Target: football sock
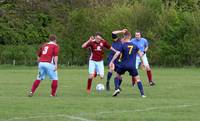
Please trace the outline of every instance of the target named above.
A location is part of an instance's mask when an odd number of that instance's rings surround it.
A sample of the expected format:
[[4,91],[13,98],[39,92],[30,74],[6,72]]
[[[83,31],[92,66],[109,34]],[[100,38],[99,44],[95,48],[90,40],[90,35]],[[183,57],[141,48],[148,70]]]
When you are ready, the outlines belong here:
[[151,70],[147,71],[146,70],[148,78],[149,82],[152,81],[152,75]]
[[94,74],[94,78],[97,77],[97,72],[95,70]]
[[116,77],[114,78],[115,90],[119,89],[119,79]]
[[139,91],[140,89],[140,94],[143,95],[144,95],[144,93],[143,86],[141,81],[137,82],[137,83]]
[[35,80],[32,86],[31,92],[34,93],[36,89],[39,85],[41,81],[39,80]]
[[56,95],[56,91],[58,86],[58,81],[57,80],[53,80],[51,86],[52,91],[51,92],[52,96],[55,96]]
[[108,72],[107,77],[107,82],[109,82],[111,78],[112,74],[112,72]]
[[123,79],[119,79],[119,88],[121,86],[122,80]]
[[90,90],[91,89],[92,79],[88,79],[87,86],[87,90]]

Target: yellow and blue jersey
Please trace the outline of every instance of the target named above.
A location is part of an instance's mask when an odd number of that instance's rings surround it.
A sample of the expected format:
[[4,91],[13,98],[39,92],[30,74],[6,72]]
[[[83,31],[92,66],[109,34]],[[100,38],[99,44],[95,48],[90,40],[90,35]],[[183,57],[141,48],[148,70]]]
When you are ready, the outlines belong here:
[[[112,47],[117,50],[118,50],[119,52],[122,47],[122,43],[120,38],[117,39],[117,40],[112,43]],[[108,64],[109,64],[115,54],[115,52],[111,50],[108,56],[107,60]],[[120,63],[119,57],[120,58],[119,56],[116,60],[115,58],[114,64],[116,65]]]
[[139,48],[134,44],[130,41],[131,42],[126,42],[122,44],[122,49],[121,47],[120,51],[122,55],[121,59],[121,63],[120,63],[118,68],[117,68],[116,72],[121,75],[125,73],[127,71],[128,71],[130,75],[135,76],[139,75],[138,74],[135,64],[136,62],[136,56],[139,50]]

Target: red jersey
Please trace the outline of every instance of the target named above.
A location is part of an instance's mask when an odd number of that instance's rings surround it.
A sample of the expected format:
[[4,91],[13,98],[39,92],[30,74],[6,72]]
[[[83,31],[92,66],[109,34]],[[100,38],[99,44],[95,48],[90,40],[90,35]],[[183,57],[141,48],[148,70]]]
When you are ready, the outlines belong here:
[[38,54],[39,58],[39,62],[47,62],[52,63],[53,62],[53,58],[54,56],[58,56],[59,46],[57,44],[53,42],[51,42],[43,44],[41,48],[39,50]]
[[90,47],[91,51],[91,54],[90,59],[95,61],[99,61],[103,60],[104,51],[102,50],[105,48],[110,49],[111,47],[111,46],[107,41],[103,40],[101,40],[98,44],[96,41],[92,41],[87,44],[85,48],[86,48]]

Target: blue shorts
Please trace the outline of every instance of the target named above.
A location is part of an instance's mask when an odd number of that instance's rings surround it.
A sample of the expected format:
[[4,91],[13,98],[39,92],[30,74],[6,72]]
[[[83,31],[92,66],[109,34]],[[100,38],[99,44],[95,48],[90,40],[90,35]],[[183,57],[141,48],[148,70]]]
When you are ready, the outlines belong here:
[[116,67],[116,72],[121,75],[123,75],[127,70],[129,73],[129,75],[134,76],[132,77],[138,76],[138,72],[136,68],[132,66],[129,66],[119,65],[117,69]]
[[38,73],[37,79],[40,80],[44,80],[47,75],[51,80],[58,80],[57,71],[55,71],[55,65],[47,62],[40,62],[38,66],[38,70],[39,68]]

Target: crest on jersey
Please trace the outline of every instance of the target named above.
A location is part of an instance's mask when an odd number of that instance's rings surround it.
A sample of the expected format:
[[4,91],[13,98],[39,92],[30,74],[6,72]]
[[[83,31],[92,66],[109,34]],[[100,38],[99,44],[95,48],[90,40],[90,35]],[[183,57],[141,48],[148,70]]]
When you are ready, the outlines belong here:
[[103,46],[103,43],[100,43],[100,46]]

